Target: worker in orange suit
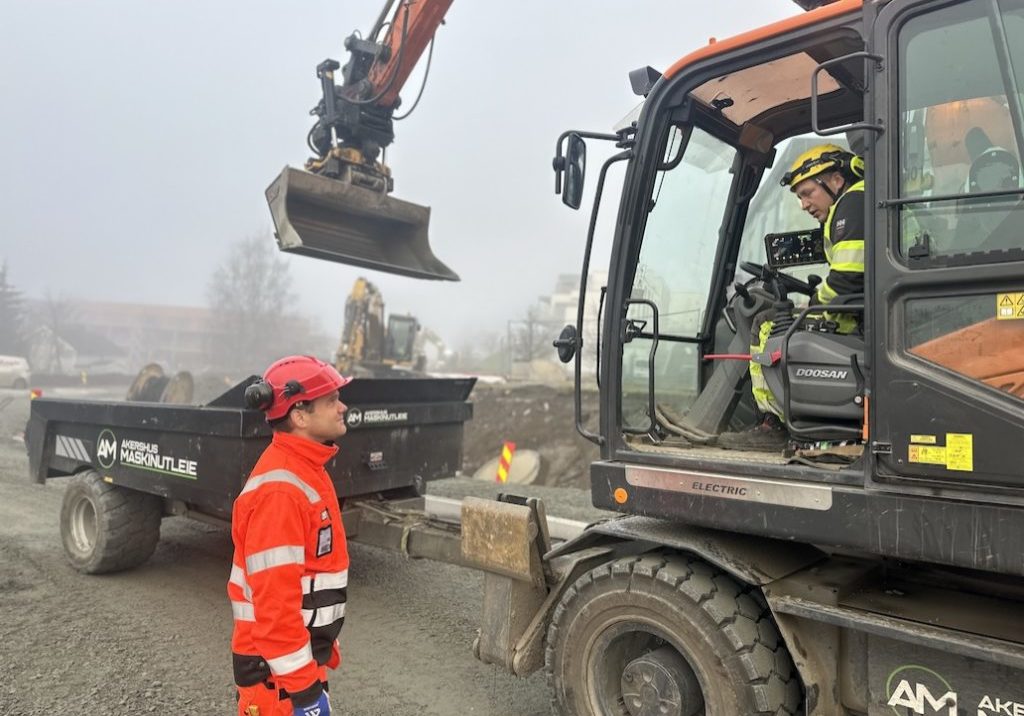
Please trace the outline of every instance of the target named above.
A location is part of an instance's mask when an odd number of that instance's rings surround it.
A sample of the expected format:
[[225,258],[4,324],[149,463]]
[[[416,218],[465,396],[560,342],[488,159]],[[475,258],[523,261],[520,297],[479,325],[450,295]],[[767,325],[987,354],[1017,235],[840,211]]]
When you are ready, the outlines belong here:
[[341,660],[337,639],[345,617],[349,558],[337,495],[324,465],[339,452],[334,442],[346,433],[345,407],[338,392],[352,379],[343,377],[331,365],[309,356],[291,356],[277,361],[245,392],[248,407],[262,409],[273,431],[273,439],[256,464],[235,501],[232,516],[233,562],[228,587],[234,621],[232,644],[234,680],[238,688],[238,716],[330,716],[327,683],[327,668],[336,668]]

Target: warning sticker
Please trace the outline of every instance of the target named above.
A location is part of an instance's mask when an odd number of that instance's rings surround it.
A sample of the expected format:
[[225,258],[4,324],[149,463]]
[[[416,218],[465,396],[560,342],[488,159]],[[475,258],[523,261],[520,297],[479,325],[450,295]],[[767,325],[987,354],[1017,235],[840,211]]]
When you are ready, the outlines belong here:
[[1024,319],[1024,292],[1015,292],[1011,293],[998,293],[996,297],[996,305],[997,319],[1004,320]]
[[942,446],[932,446],[910,445],[908,458],[910,462],[946,466],[946,448]]
[[910,437],[910,443],[933,445],[937,444],[937,438],[933,435],[920,435],[912,434]]
[[948,470],[973,471],[973,434],[946,434],[946,462]]
[[[945,447],[931,444],[912,444],[908,446],[908,462],[913,463],[941,466],[950,471],[973,471],[973,434],[947,433],[945,437]],[[924,442],[928,440],[917,440],[921,438],[935,440],[934,436],[912,435],[911,441]]]

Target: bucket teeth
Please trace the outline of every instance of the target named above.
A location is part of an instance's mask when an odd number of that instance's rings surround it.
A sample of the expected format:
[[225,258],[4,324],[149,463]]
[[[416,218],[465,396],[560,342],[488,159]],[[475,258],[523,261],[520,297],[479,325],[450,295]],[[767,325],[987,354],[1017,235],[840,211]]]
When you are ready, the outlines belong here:
[[286,166],[266,191],[279,248],[283,251],[415,278],[458,281],[459,276],[435,256],[429,245],[428,232],[430,208],[393,198],[385,193]]

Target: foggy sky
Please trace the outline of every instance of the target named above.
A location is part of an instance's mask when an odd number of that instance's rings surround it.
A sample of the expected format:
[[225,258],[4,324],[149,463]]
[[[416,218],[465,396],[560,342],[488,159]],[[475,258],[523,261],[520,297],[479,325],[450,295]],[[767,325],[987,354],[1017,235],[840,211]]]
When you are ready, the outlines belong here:
[[[285,164],[301,166],[309,154],[304,142],[319,93],[314,67],[328,56],[344,62],[343,39],[357,28],[366,34],[383,0],[200,2],[193,0],[0,0],[4,39],[0,46],[0,131],[4,147],[0,191],[4,220],[0,238],[0,259],[7,258],[10,282],[34,298],[49,294],[84,299],[205,306],[207,283],[234,241],[256,233],[271,239],[271,221],[262,192]],[[612,149],[591,143],[584,210],[571,212],[554,196],[551,164],[556,136],[568,128],[607,131],[636,104],[626,73],[647,64],[661,70],[714,37],[723,38],[800,11],[790,0],[634,0],[628,3],[599,0],[456,0],[438,36],[425,97],[410,118],[396,125],[396,142],[387,152],[399,198],[432,206],[431,243],[436,254],[463,277],[460,284],[419,281],[300,257],[288,257],[301,313],[318,319],[328,335],[338,335],[345,299],[356,276],[364,275],[381,287],[389,311],[411,312],[450,341],[480,330],[503,332],[507,318],[520,318],[537,295],[551,292],[556,274],[578,272],[597,167]],[[402,93],[408,108],[420,84],[425,57]],[[605,212],[614,217],[618,188],[608,187]],[[595,255],[593,268],[606,268],[607,250]]]

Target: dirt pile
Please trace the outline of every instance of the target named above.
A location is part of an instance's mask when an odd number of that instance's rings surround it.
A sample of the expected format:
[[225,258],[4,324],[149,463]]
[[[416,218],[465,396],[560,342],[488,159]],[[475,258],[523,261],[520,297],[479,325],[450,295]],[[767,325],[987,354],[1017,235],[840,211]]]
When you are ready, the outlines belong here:
[[[536,483],[555,486],[589,488],[589,464],[600,456],[597,446],[582,438],[575,429],[573,391],[571,386],[554,387],[534,384],[477,384],[470,397],[474,412],[473,418],[465,427],[463,473],[470,476],[484,463],[500,454],[503,443],[509,441],[516,443],[517,449],[537,450],[541,458],[540,471]],[[585,425],[592,426],[596,424],[598,408],[597,394],[583,392],[583,417]]]

